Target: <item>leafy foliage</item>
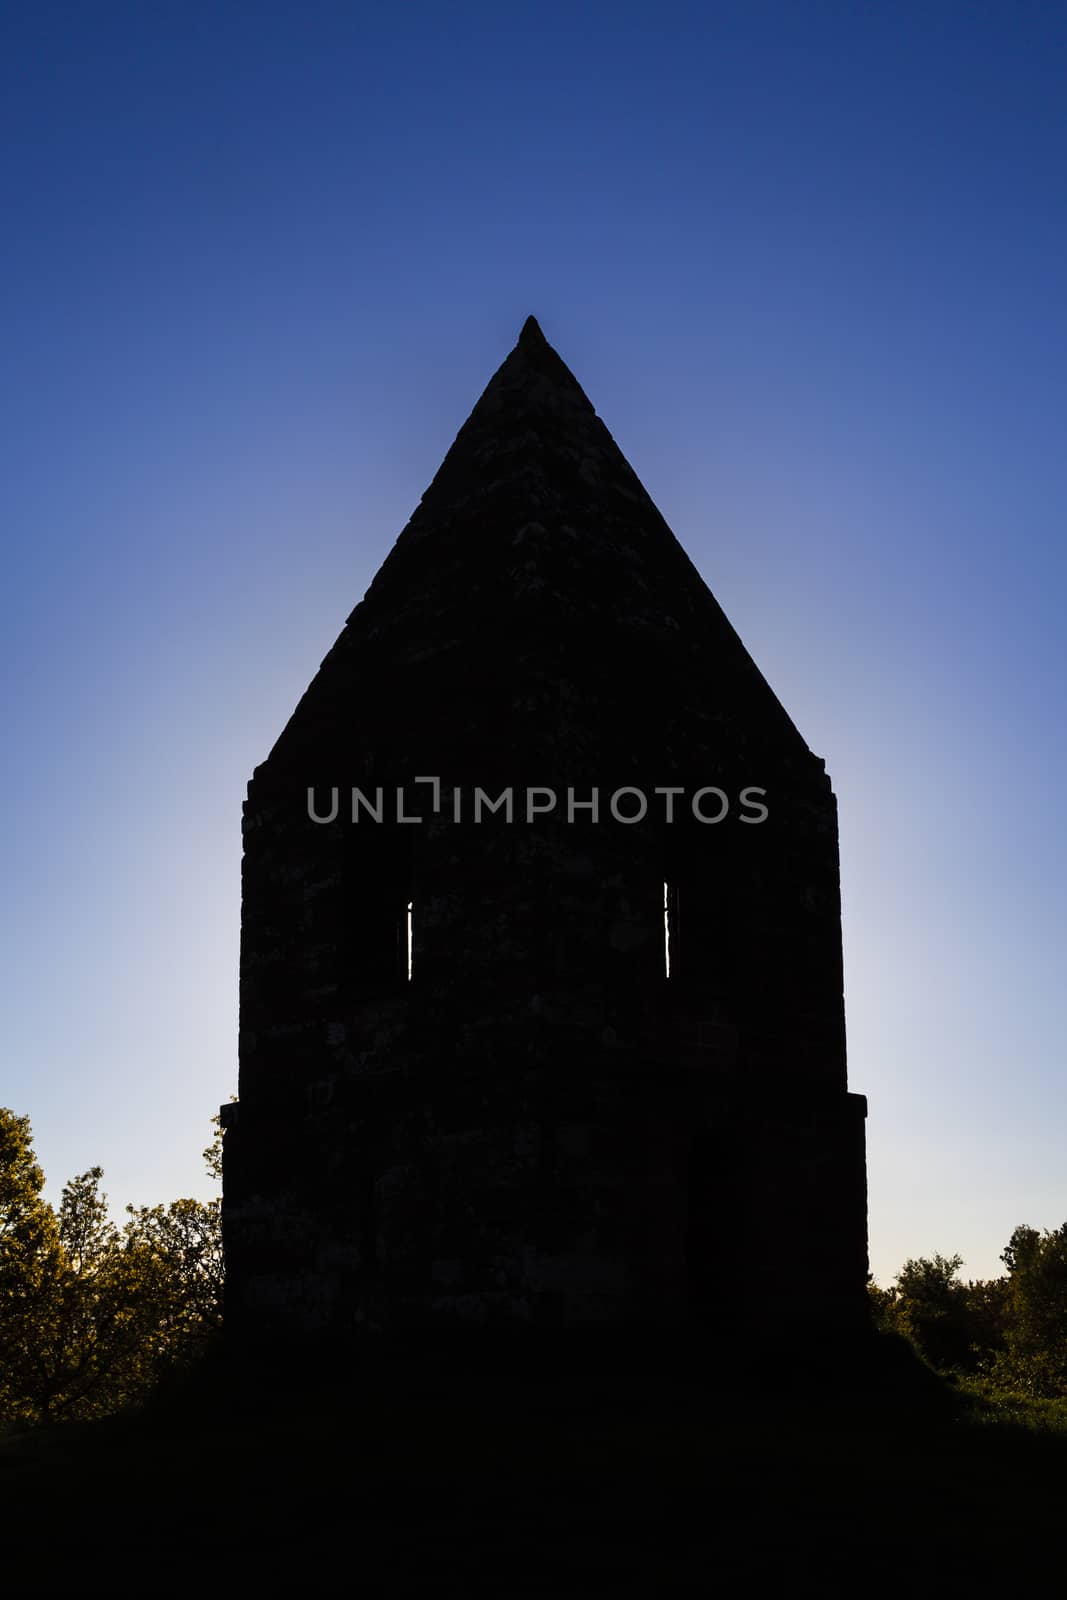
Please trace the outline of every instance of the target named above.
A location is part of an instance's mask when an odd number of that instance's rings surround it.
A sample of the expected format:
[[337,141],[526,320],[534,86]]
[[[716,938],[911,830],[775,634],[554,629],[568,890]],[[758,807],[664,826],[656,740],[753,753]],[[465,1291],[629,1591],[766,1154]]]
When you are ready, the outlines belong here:
[[[167,1370],[196,1356],[221,1325],[222,1267],[220,1202],[184,1199],[152,1207],[127,1207],[128,1219],[121,1231],[111,1220],[98,1166],[67,1182],[56,1213],[41,1196],[44,1178],[33,1156],[29,1119],[0,1109],[0,1419],[11,1422],[81,1419],[108,1414],[143,1398]],[[213,1177],[221,1172],[221,1132],[216,1125],[215,1139],[204,1155]]]
[[988,1365],[988,1374],[999,1386],[1045,1400],[1067,1395],[1067,1223],[1058,1229],[1041,1233],[1025,1225],[1015,1229],[1001,1258],[1007,1267],[1004,1344]]
[[[183,1199],[153,1206],[129,1206],[121,1229],[111,1220],[99,1166],[80,1174],[65,1184],[57,1211],[43,1197],[44,1178],[33,1152],[29,1118],[0,1108],[0,1423],[23,1423],[104,1416],[143,1399],[164,1375],[202,1355],[221,1327],[223,1278],[220,1200]],[[1019,1408],[1045,1407],[1043,1426],[1063,1428],[1067,1404],[1067,1225],[1042,1233],[1026,1225],[1016,1227],[1002,1255],[1007,1274],[995,1280],[963,1282],[960,1255],[908,1259],[890,1288],[868,1284],[873,1319],[878,1327],[905,1336],[932,1366],[954,1374],[967,1390]],[[221,1181],[223,1132],[216,1116],[213,1140],[203,1153],[208,1172]]]
[[984,1392],[1025,1401],[1055,1401],[1067,1397],[1067,1226],[1041,1233],[1026,1225],[1016,1228],[1001,1257],[1008,1272],[998,1280],[960,1281],[961,1256],[908,1259],[890,1289],[868,1284],[873,1319],[879,1328],[905,1335],[932,1367],[974,1379]]
[[29,1118],[0,1108],[0,1415],[8,1419],[27,1420],[36,1414],[26,1392],[25,1376],[33,1369],[41,1331],[53,1306],[62,1270],[63,1259],[56,1216],[41,1196],[45,1178],[33,1154]]

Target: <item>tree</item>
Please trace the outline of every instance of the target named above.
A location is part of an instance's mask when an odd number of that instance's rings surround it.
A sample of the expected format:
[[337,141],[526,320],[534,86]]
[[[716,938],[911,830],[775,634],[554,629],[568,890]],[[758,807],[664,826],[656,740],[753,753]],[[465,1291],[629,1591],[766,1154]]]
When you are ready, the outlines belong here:
[[33,1372],[38,1344],[50,1311],[62,1267],[62,1251],[55,1214],[41,1195],[45,1179],[34,1155],[29,1118],[0,1107],[0,1417],[16,1420],[32,1419],[34,1407],[26,1392],[28,1379]]
[[963,1259],[958,1255],[947,1257],[937,1254],[930,1258],[908,1259],[890,1290],[869,1285],[873,1317],[878,1327],[905,1335],[932,1366],[951,1370],[976,1371],[1003,1347],[1008,1297],[1006,1279],[963,1281],[958,1278]]
[[[121,1232],[111,1221],[97,1166],[66,1183],[57,1215],[41,1196],[44,1179],[32,1153],[29,1119],[0,1110],[0,1419],[23,1421],[80,1419],[104,1415],[144,1398],[166,1369],[185,1362],[201,1351],[220,1326],[222,1278],[220,1202],[181,1199],[167,1205],[127,1207],[128,1219]],[[216,1119],[215,1137],[204,1154],[209,1172],[218,1177],[221,1167],[221,1130]]]
[[898,1332],[896,1313],[898,1295],[895,1287],[881,1288],[869,1272],[867,1279],[868,1302],[873,1323],[877,1329],[887,1332]]
[[103,1176],[102,1168],[97,1166],[69,1181],[63,1188],[58,1221],[59,1235],[69,1268],[79,1276],[88,1280],[102,1271],[118,1243],[118,1232],[110,1218],[106,1195],[101,1194],[99,1186]]
[[[221,1329],[224,1270],[221,1227],[221,1198],[203,1202],[187,1198],[156,1206],[126,1206],[129,1219],[122,1232],[126,1250],[154,1286],[153,1322],[155,1346],[154,1360],[157,1373],[169,1365],[184,1363],[200,1355]],[[222,1133],[220,1116],[213,1116],[214,1136],[202,1154],[209,1175],[222,1182]]]
[[106,1414],[144,1396],[153,1376],[147,1358],[152,1345],[153,1327],[150,1262],[123,1250],[120,1234],[110,1220],[106,1197],[99,1188],[103,1170],[96,1166],[66,1183],[62,1193],[57,1227],[61,1256],[38,1325],[33,1364],[23,1383],[39,1420],[82,1419]]
[[996,1381],[1040,1397],[1051,1398],[1067,1394],[1067,1223],[1057,1229],[1041,1233],[1025,1224],[1015,1229],[1001,1257],[1008,1270],[1004,1311],[1005,1347],[993,1362],[990,1371]]
[[970,1346],[967,1310],[967,1291],[958,1276],[962,1263],[962,1256],[945,1257],[937,1253],[931,1258],[907,1259],[897,1278],[893,1316],[897,1329],[911,1339],[923,1356],[935,1367],[955,1367],[967,1364]]
[[197,1353],[221,1327],[223,1272],[219,1199],[205,1203],[183,1198],[166,1205],[127,1207],[130,1218],[123,1231],[128,1251],[141,1252],[155,1265],[159,1296],[157,1306],[158,1334],[164,1356],[180,1359]]

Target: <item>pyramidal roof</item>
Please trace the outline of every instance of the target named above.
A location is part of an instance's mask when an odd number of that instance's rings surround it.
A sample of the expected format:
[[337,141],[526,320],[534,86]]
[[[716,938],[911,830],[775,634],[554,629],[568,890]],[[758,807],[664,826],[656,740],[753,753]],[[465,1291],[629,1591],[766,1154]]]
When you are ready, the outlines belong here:
[[[475,554],[485,570],[507,571],[512,598],[550,590],[544,597],[566,610],[569,600],[587,607],[586,585],[552,587],[551,577],[602,564],[607,594],[615,590],[618,576],[643,570],[651,581],[656,566],[673,568],[675,582],[710,595],[572,373],[545,338],[534,316],[527,317],[516,345],[489,382],[367,594],[365,605],[372,611],[406,585],[420,581],[414,554],[422,566],[443,564],[455,538],[455,554],[472,575]],[[476,524],[485,522],[488,547],[477,537]],[[432,540],[434,551],[421,548]]]
[[416,509],[322,667],[308,695],[321,706],[324,691],[336,709],[359,677],[398,682],[453,672],[456,693],[476,697],[478,679],[470,664],[475,657],[514,683],[517,700],[534,684],[560,683],[562,699],[606,694],[641,677],[649,696],[699,696],[714,715],[753,713],[804,745],[714,597],[666,524],[579,384],[531,316],[467,419]]

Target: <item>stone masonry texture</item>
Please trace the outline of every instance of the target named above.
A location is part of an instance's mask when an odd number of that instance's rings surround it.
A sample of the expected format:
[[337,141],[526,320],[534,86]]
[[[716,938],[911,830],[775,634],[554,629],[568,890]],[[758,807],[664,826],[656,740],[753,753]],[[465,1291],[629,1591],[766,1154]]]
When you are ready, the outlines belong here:
[[[224,1109],[224,1224],[228,1335],[236,1341],[491,1328],[781,1326],[859,1329],[866,1315],[865,1101],[847,1091],[836,802],[829,781],[575,380],[531,318],[454,442],[422,500],[251,783],[244,812],[239,1101]],[[625,788],[649,798],[641,821],[617,822],[608,799]],[[729,802],[721,822],[699,821],[689,797],[716,788]],[[494,799],[512,790],[515,810],[472,817],[475,788]],[[526,789],[554,790],[557,806],[526,821]],[[744,788],[763,790],[764,821],[744,820]],[[382,822],[350,804],[352,788],[381,803]],[[565,804],[599,791],[600,815]],[[420,822],[396,821],[396,789]],[[657,789],[676,788],[673,822]]]

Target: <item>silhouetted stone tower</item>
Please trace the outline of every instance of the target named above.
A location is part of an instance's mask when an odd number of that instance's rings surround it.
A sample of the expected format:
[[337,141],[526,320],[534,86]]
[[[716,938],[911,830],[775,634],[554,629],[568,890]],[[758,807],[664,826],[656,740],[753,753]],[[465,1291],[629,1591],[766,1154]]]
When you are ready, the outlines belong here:
[[858,1330],[866,1317],[865,1101],[846,1090],[837,824],[831,785],[574,379],[531,318],[465,424],[420,504],[249,787],[244,822],[239,1104],[224,1108],[227,1320],[233,1338],[492,1324],[542,1327],[785,1321]]

